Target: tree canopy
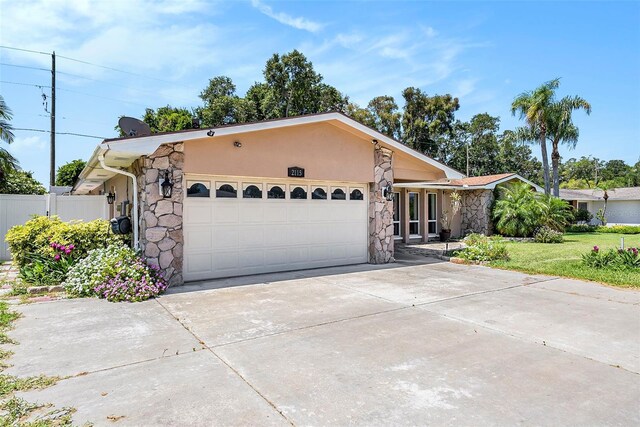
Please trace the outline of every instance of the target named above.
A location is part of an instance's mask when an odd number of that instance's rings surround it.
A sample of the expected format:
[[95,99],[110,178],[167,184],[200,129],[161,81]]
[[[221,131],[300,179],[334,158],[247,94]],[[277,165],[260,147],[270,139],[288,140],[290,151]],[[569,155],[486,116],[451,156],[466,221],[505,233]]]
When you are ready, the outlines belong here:
[[10,171],[5,175],[5,179],[0,184],[0,194],[28,194],[41,195],[46,193],[46,189],[40,182],[33,178],[32,172],[30,172],[19,170]]
[[86,165],[86,162],[80,159],[78,159],[67,163],[59,167],[56,174],[56,182],[55,182],[57,186],[73,186],[76,182],[80,174]]

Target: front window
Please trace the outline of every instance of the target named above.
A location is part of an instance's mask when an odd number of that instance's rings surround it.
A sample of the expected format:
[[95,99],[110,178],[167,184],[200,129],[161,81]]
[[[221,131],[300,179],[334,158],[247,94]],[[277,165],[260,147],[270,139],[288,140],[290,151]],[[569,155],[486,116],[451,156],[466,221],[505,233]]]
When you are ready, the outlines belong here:
[[578,202],[578,210],[588,211],[588,203],[586,202]]
[[216,198],[237,198],[237,190],[236,188],[237,184],[233,183],[217,183]]
[[430,193],[426,196],[428,197],[428,233],[431,235],[435,235],[437,232],[437,195],[434,193]]
[[415,192],[409,192],[409,234],[413,236],[417,236],[420,232],[419,213],[419,194]]
[[400,193],[396,191],[393,195],[393,220],[394,232],[394,236],[400,236],[400,226],[401,222],[400,217],[401,213],[400,204]]

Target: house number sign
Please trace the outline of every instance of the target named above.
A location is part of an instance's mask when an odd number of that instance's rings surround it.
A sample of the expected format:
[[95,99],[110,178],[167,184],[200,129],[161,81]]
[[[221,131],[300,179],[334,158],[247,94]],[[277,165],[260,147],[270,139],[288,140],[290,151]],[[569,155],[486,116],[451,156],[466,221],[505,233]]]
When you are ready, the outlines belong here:
[[305,170],[304,168],[296,167],[289,167],[288,170],[288,176],[291,177],[300,178],[304,178],[305,176]]

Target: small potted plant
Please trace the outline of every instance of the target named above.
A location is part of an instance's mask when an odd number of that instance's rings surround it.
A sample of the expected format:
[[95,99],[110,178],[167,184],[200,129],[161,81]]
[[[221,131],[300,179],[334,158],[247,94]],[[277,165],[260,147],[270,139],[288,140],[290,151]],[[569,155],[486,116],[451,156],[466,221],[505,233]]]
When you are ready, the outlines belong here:
[[440,241],[445,242],[449,240],[451,236],[451,225],[453,218],[460,211],[461,207],[461,195],[457,191],[453,191],[450,195],[450,207],[451,211],[445,209],[442,212],[440,220],[442,227],[440,233]]

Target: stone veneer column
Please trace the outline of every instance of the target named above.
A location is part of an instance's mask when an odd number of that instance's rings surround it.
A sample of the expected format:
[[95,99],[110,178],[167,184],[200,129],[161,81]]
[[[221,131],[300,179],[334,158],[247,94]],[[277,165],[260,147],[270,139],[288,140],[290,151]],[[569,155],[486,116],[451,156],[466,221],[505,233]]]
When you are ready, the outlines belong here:
[[394,261],[393,214],[393,202],[386,200],[382,193],[384,188],[389,184],[393,184],[392,155],[392,151],[378,146],[374,151],[374,182],[370,185],[369,198],[369,262],[373,264],[389,263]]
[[481,233],[487,235],[492,234],[491,208],[494,198],[493,190],[472,190],[462,192],[462,207],[461,211],[462,215],[461,228],[463,235],[465,231],[470,230],[476,233]]
[[[161,145],[151,156],[141,158],[138,162],[136,174],[138,178],[140,209],[140,245],[147,262],[159,266],[170,286],[183,284],[182,270],[183,262],[183,177],[184,147],[183,143]],[[174,184],[171,198],[163,199],[159,185],[159,180],[164,178],[164,173],[167,169]]]

